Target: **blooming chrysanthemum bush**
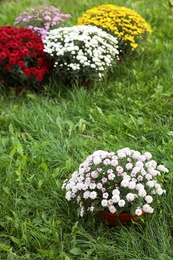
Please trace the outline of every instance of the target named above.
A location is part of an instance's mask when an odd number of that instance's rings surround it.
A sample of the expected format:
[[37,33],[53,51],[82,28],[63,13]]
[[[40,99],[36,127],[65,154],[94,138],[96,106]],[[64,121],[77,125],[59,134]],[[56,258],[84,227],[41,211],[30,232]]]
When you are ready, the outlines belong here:
[[16,28],[9,26],[2,26],[0,29],[0,80],[3,85],[8,87],[23,86],[33,86],[35,87],[41,84],[45,77],[49,73],[49,69],[53,64],[47,59],[47,55],[43,50],[44,46],[42,41],[40,37],[35,33],[29,29],[25,28]]
[[70,179],[64,181],[62,188],[66,190],[66,194],[65,196],[68,201],[73,200],[80,208],[80,213],[81,217],[86,212],[100,211],[101,210],[119,214],[123,212],[130,212],[131,214],[140,216],[142,212],[149,213],[153,213],[154,210],[152,206],[153,200],[159,196],[165,193],[165,191],[162,186],[162,181],[158,182],[159,178],[162,179],[163,174],[168,173],[168,169],[162,165],[158,165],[156,161],[152,159],[152,154],[146,151],[143,155],[138,151],[132,150],[129,148],[123,148],[115,153],[100,150],[96,151],[91,155],[82,163],[80,165],[78,170],[73,173]]
[[118,43],[117,38],[111,35],[96,26],[84,25],[82,26],[78,26],[59,28],[48,32],[46,38],[43,40],[45,48],[44,51],[49,54],[51,59],[54,63],[54,74],[59,78],[64,78],[66,82],[71,81],[78,83],[83,83],[89,81],[89,80],[102,79],[107,72],[111,67],[115,65],[118,59]]
[[139,42],[144,39],[151,33],[151,29],[149,25],[137,12],[129,8],[121,6],[116,6],[111,4],[102,5],[88,10],[78,19],[78,25],[85,24],[91,24],[97,26],[118,37],[122,53],[123,54],[128,53],[135,50],[138,46]]
[[71,14],[65,14],[61,13],[59,9],[53,6],[45,5],[41,5],[36,8],[32,8],[28,9],[20,14],[15,20],[14,25],[20,27],[28,28],[31,29],[39,35],[40,35],[42,39],[44,39],[47,31],[54,29],[58,27],[63,26],[66,21],[66,19],[71,18]]

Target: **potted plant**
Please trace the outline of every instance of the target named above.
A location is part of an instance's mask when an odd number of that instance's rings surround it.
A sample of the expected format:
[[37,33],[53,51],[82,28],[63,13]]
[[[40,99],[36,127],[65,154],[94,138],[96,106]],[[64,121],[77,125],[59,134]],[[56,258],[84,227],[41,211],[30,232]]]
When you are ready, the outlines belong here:
[[120,55],[123,56],[127,55],[135,50],[138,46],[141,41],[146,39],[150,35],[152,31],[148,23],[135,11],[129,8],[122,6],[117,6],[110,4],[104,4],[106,5],[101,5],[97,7],[94,7],[86,11],[78,20],[78,25],[87,24],[95,25],[110,33],[118,38],[120,50]]
[[0,29],[0,80],[3,86],[7,87],[25,87],[29,88],[31,87],[35,88],[39,88],[48,75],[52,64],[43,50],[44,48],[43,42],[39,36],[31,30],[26,28],[17,28],[10,26],[2,26]]
[[22,27],[31,29],[32,30],[38,34],[43,39],[45,38],[47,31],[60,27],[64,26],[65,22],[65,20],[71,18],[71,14],[65,14],[61,13],[59,9],[53,6],[46,5],[42,5],[35,8],[29,8],[25,11],[20,14],[15,20],[14,25],[18,27]]
[[165,191],[162,186],[162,174],[168,173],[168,169],[162,165],[158,165],[156,161],[152,159],[151,153],[147,152],[142,154],[138,151],[132,150],[129,148],[124,148],[117,151],[116,153],[99,150],[88,156],[84,162],[80,164],[79,169],[72,174],[71,178],[64,181],[62,188],[66,190],[66,194],[65,196],[68,201],[72,200],[79,207],[81,218],[87,212],[99,212],[100,215],[105,215],[100,212],[107,212],[109,216],[114,214],[119,215],[123,213],[133,216],[140,216],[145,213],[153,213],[154,209],[152,205],[154,200],[166,192]]
[[118,58],[118,43],[117,38],[111,35],[99,28],[95,26],[88,25],[79,26],[65,27],[52,30],[47,33],[46,37],[43,41],[45,46],[44,51],[50,55],[50,59],[54,64],[54,68],[53,72],[56,80],[62,80],[66,84],[84,84],[84,85],[91,81],[104,79],[104,77],[112,67],[116,65]]

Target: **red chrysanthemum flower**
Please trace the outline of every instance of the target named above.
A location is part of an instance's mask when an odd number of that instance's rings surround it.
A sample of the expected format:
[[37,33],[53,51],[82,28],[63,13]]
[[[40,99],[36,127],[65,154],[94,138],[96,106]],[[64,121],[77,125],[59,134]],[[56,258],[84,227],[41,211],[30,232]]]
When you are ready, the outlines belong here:
[[4,86],[13,86],[24,85],[28,87],[36,87],[40,85],[48,74],[50,68],[53,64],[47,59],[47,54],[43,51],[44,47],[42,40],[38,35],[29,29],[23,28],[16,28],[9,26],[1,26],[0,29],[0,81],[2,81]]
[[5,59],[7,56],[8,55],[4,52],[1,52],[0,55],[0,59]]

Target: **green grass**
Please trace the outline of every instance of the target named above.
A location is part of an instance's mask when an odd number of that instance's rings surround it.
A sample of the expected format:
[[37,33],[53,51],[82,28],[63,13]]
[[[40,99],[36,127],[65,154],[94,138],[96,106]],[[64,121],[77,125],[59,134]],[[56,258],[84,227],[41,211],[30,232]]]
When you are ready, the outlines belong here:
[[[44,93],[38,94],[29,92],[25,95],[21,94],[17,96],[13,93],[1,93],[0,98],[0,213],[0,260],[35,260],[39,259],[48,260],[105,260],[125,260],[169,260],[173,259],[173,189],[173,123],[173,73],[173,40],[172,24],[173,16],[170,12],[168,2],[159,0],[151,1],[121,1],[111,1],[112,4],[123,5],[134,9],[148,21],[153,29],[152,42],[147,44],[145,51],[138,50],[132,57],[126,59],[108,79],[87,89],[78,87],[69,89],[54,82],[46,87]],[[61,186],[64,179],[68,177],[89,154],[99,149],[113,151],[126,146],[141,151],[150,151],[155,159],[170,169],[170,173],[165,178],[166,195],[156,202],[154,214],[145,216],[144,222],[110,229],[98,219],[90,218],[81,219],[77,215],[74,206],[66,201]],[[96,5],[105,4],[103,0],[66,0],[62,1],[48,1],[61,9],[64,13],[70,13],[74,16],[71,22],[74,25],[78,17],[89,8]],[[35,1],[25,1],[14,3],[1,3],[0,17],[1,25],[12,25],[15,17],[28,7],[33,6]],[[43,1],[37,1],[38,5]]]

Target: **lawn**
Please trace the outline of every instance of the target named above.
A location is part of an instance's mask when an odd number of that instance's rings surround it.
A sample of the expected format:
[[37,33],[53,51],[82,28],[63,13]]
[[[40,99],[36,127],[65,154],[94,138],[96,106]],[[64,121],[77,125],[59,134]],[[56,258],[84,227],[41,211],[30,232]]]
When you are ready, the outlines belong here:
[[[17,95],[12,91],[5,93],[1,89],[0,102],[0,255],[0,260],[50,260],[125,260],[169,260],[173,259],[173,118],[173,34],[172,26],[173,22],[173,14],[168,1],[152,0],[135,1],[131,0],[111,0],[111,4],[122,5],[135,10],[151,25],[152,31],[151,42],[145,43],[145,48],[137,50],[132,55],[121,62],[109,78],[93,84],[88,88],[77,86],[68,88],[53,81],[47,85],[42,93],[35,93],[31,91]],[[147,151],[152,153],[154,159],[168,168],[170,172],[165,176],[164,183],[166,194],[155,203],[154,213],[146,215],[142,222],[110,229],[96,218],[88,217],[80,218],[74,205],[66,200],[64,192],[61,188],[64,179],[69,178],[87,156],[97,150],[115,151],[124,147],[128,147],[143,152]],[[68,13],[72,15],[71,25],[75,25],[78,17],[90,7],[106,4],[104,0],[66,0],[56,1],[46,1],[60,9],[64,13]],[[16,17],[28,7],[38,5],[45,1],[20,1],[14,2],[0,1],[0,25],[12,25]]]

